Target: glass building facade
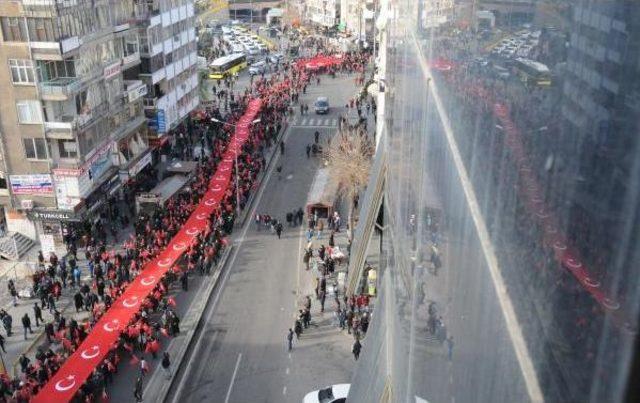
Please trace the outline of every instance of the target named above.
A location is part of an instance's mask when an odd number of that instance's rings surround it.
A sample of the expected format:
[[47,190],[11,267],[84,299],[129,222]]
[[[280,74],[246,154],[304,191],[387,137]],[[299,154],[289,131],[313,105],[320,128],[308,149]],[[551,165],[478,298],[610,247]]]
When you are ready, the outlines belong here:
[[399,0],[381,4],[381,72],[385,82],[384,122],[378,151],[386,154],[384,205],[383,256],[379,277],[379,293],[374,316],[352,384],[349,401],[438,402],[613,402],[625,400],[636,338],[639,300],[640,168],[639,131],[640,83],[640,2],[620,0],[572,0],[529,2],[510,17],[509,1],[457,1],[450,19],[425,29],[418,17],[423,6],[414,0]]

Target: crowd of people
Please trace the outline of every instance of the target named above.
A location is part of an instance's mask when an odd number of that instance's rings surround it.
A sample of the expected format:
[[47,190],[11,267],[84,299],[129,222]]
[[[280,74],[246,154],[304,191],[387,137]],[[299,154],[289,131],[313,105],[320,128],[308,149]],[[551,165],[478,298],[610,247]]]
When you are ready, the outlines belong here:
[[[133,211],[118,207],[118,203],[109,203],[108,220],[101,218],[78,231],[71,231],[66,237],[69,253],[62,260],[52,253],[48,260],[40,253],[38,261],[39,269],[33,277],[33,290],[42,305],[34,304],[34,318],[44,323],[47,342],[39,348],[33,360],[23,354],[19,360],[22,375],[13,379],[3,374],[0,384],[0,399],[12,397],[18,401],[28,401],[59,369],[67,358],[75,351],[98,321],[127,287],[166,246],[197,206],[232,134],[233,126],[215,123],[216,120],[232,123],[237,121],[251,98],[260,97],[264,100],[259,123],[253,126],[250,138],[238,158],[239,207],[244,208],[259,172],[265,165],[265,150],[273,144],[289,111],[291,101],[297,98],[311,77],[300,66],[285,63],[282,70],[268,78],[258,78],[244,92],[234,93],[227,82],[226,89],[218,90],[220,105],[208,109],[204,117],[186,132],[176,134],[184,150],[199,141],[204,149],[211,150],[209,155],[197,155],[198,167],[188,188],[167,201],[164,207],[150,214],[133,217]],[[123,330],[118,341],[89,379],[85,381],[77,394],[77,401],[93,401],[106,395],[106,390],[124,354],[131,354],[135,362],[146,363],[144,355],[149,353],[154,359],[161,348],[162,335],[168,337],[179,333],[179,318],[172,306],[176,304],[167,292],[178,278],[185,290],[188,274],[198,271],[204,275],[215,264],[227,234],[231,232],[235,218],[235,189],[228,189],[220,208],[207,220],[207,227],[186,250],[182,264],[172,268],[143,303],[141,310]],[[123,251],[107,248],[107,221],[115,221],[125,225],[133,221],[135,231],[123,244]],[[73,301],[76,312],[88,311],[88,319],[80,321],[66,317],[55,306],[64,288],[74,288]],[[78,253],[84,253],[91,281],[81,281],[82,268],[78,264]],[[287,215],[287,221],[291,226],[302,222],[304,213],[300,209]],[[11,315],[2,311],[2,321],[9,335],[11,331]],[[29,314],[22,318],[25,335],[31,328]],[[49,310],[54,319],[45,322],[42,317],[42,309]],[[273,219],[265,215],[258,220],[269,224],[273,226]],[[344,63],[356,63],[351,56],[347,56]],[[142,364],[141,379],[146,374]],[[136,395],[141,385],[136,381]]]

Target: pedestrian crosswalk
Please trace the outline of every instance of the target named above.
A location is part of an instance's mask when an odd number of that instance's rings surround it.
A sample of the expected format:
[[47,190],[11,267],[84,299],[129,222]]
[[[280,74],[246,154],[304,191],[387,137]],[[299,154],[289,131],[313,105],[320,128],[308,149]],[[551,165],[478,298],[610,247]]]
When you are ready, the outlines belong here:
[[338,123],[338,118],[322,117],[307,116],[303,116],[297,115],[291,123],[292,126],[309,127],[337,127]]

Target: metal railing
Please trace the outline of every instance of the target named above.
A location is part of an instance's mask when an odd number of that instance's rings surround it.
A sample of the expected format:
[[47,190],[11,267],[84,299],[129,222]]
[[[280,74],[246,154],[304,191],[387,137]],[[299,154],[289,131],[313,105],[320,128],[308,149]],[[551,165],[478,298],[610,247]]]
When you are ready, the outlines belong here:
[[64,96],[68,97],[72,95],[80,89],[81,85],[81,80],[77,77],[66,77],[64,78],[60,78],[50,81],[39,82],[39,87],[41,94],[45,96],[49,95],[58,96]]

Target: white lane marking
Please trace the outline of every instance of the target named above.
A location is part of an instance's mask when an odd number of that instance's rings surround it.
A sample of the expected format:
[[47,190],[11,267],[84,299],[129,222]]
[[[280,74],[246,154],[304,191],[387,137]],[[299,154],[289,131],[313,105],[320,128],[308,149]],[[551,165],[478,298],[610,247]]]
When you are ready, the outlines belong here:
[[288,353],[288,357],[290,361],[292,357],[291,353]]
[[293,176],[294,175],[290,174],[288,175],[287,175],[286,179],[289,180],[293,178]]
[[337,119],[332,119],[331,122],[331,126],[336,126],[337,124]]
[[306,125],[308,119],[307,118],[303,118],[299,123],[299,125],[303,125],[302,126]]
[[283,393],[282,391],[283,395],[286,395],[287,389],[287,388],[285,385],[283,388]]
[[242,353],[239,353],[238,356],[236,363],[229,386],[226,396],[225,401],[225,403],[229,402],[230,397],[233,387],[238,370],[242,356]]
[[288,376],[290,372],[290,368],[288,366],[286,369],[286,373]]
[[315,119],[309,119],[309,125],[312,126],[315,124]]

